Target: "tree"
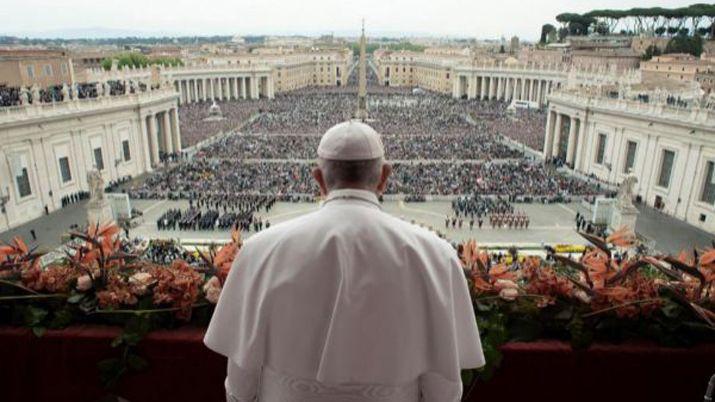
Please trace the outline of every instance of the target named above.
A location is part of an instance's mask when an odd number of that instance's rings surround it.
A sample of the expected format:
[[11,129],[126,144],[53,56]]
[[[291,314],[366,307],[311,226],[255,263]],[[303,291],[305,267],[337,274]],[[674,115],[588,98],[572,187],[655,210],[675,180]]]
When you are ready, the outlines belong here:
[[563,27],[558,30],[558,34],[559,42],[563,42],[569,32],[567,28],[563,28]]
[[670,40],[667,45],[664,53],[668,54],[671,53],[681,53],[690,54],[698,58],[702,54],[703,48],[703,40],[699,35],[691,36],[681,35],[677,35]]
[[542,26],[541,33],[540,42],[538,43],[545,44],[549,43],[549,39],[551,36],[552,32],[556,32],[556,28],[554,25],[550,24],[545,24]]
[[594,25],[594,31],[600,35],[604,36],[609,34],[610,32],[608,24],[604,22],[596,22]]
[[645,52],[642,57],[642,60],[647,61],[653,58],[653,57],[660,56],[662,52],[661,51],[656,45],[651,45],[646,48]]
[[657,36],[661,37],[662,36],[667,32],[667,28],[665,26],[661,26],[657,28],[656,28],[654,32]]
[[183,65],[183,62],[179,58],[173,57],[159,57],[151,59],[140,53],[130,52],[116,55],[111,58],[105,58],[101,64],[103,69],[110,70],[112,65],[113,60],[117,60],[119,69],[123,68],[126,66],[137,68],[141,68],[157,64],[157,65],[172,66]]
[[500,54],[502,54],[506,53],[505,46],[503,45],[501,45],[499,51]]

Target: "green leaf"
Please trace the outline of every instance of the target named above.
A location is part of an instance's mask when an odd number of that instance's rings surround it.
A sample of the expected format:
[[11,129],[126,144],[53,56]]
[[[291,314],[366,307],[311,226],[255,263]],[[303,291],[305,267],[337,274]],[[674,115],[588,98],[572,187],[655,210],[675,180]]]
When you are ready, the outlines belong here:
[[46,330],[46,328],[41,326],[34,326],[36,327],[32,327],[32,331],[35,336],[39,338],[40,337],[41,337],[45,334]]
[[121,334],[113,339],[110,345],[113,348],[115,348],[119,346],[123,343],[123,338],[124,334]]
[[84,294],[78,293],[76,294],[74,294],[68,298],[67,297],[67,302],[71,304],[76,304],[80,302],[84,298]]
[[30,327],[34,327],[39,325],[42,321],[48,314],[48,311],[42,308],[37,307],[33,306],[28,306],[24,312],[24,321],[26,326]]
[[510,323],[509,328],[510,340],[515,341],[532,341],[538,338],[542,332],[542,326],[540,322],[529,318],[516,318]]
[[49,324],[49,328],[56,329],[63,328],[69,326],[72,322],[73,318],[73,314],[69,308],[63,308],[55,312],[51,321]]
[[105,388],[111,388],[115,386],[119,379],[126,371],[126,367],[119,358],[111,358],[100,361],[97,366],[98,366],[100,373],[100,380]]
[[148,362],[143,358],[135,354],[129,354],[127,357],[127,363],[128,367],[135,371],[139,371],[144,369],[148,366]]

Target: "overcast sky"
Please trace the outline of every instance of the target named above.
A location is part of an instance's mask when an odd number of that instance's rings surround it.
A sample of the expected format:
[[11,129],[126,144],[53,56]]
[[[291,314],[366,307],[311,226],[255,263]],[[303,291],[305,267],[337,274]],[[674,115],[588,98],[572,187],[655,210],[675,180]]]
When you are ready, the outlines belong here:
[[346,1],[326,0],[73,0],[2,0],[0,7],[0,34],[45,35],[75,30],[96,31],[97,28],[130,32],[139,31],[145,34],[157,33],[174,35],[251,34],[317,34],[324,33],[349,34],[358,32],[361,18],[365,18],[368,34],[428,34],[438,36],[452,36],[486,38],[508,37],[514,35],[528,39],[538,39],[541,25],[547,22],[555,23],[554,16],[562,12],[585,12],[595,8],[678,7],[698,2],[670,0],[655,1],[643,0],[442,0],[350,0]]

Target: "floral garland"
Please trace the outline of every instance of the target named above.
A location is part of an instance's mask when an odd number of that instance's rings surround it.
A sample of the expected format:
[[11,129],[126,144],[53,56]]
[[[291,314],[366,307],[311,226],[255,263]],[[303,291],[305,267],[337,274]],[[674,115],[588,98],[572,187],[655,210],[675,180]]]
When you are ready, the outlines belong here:
[[[531,340],[541,338],[569,339],[575,347],[584,347],[594,340],[616,341],[633,337],[655,339],[662,343],[678,345],[715,341],[715,249],[697,250],[675,257],[664,255],[648,255],[639,250],[634,234],[622,229],[604,239],[581,233],[592,245],[576,260],[550,250],[546,259],[532,256],[519,257],[515,251],[502,259],[480,249],[474,241],[464,242],[458,250],[472,295],[488,365],[485,370],[465,374],[488,378],[501,359],[499,345],[512,340]],[[144,368],[147,362],[131,352],[144,335],[155,328],[166,328],[188,322],[206,325],[242,242],[237,231],[232,232],[230,243],[198,253],[198,265],[179,259],[166,266],[154,263],[119,239],[119,227],[113,224],[91,225],[85,232],[73,232],[63,258],[43,268],[39,262],[43,254],[30,247],[19,237],[0,245],[0,324],[19,324],[29,326],[40,337],[47,328],[61,328],[76,322],[124,324],[125,330],[112,344],[123,349],[122,356],[99,363],[105,383],[112,386],[126,371]]]

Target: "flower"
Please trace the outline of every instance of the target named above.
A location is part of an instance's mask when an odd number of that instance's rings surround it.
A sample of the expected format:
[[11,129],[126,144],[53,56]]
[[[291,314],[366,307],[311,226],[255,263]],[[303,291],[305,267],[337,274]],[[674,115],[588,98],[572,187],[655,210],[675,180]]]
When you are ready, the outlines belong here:
[[519,294],[518,289],[514,288],[504,288],[499,292],[499,296],[503,299],[507,301],[513,301],[517,298]]
[[152,275],[146,272],[139,272],[129,277],[129,284],[133,293],[139,296],[146,294],[148,287],[156,282]]
[[89,275],[85,274],[77,278],[77,282],[76,289],[79,291],[84,292],[90,289],[93,285],[91,277]]
[[137,298],[131,291],[130,287],[122,277],[118,275],[110,275],[107,286],[105,290],[97,292],[98,305],[103,308],[115,308],[121,305],[133,305],[137,303]]
[[199,297],[200,290],[199,288],[202,282],[202,277],[190,266],[184,260],[176,260],[169,266],[153,266],[150,273],[157,280],[153,290],[153,300],[156,305],[168,304],[178,309],[177,314],[177,318],[188,320],[190,319],[193,305]]
[[213,276],[204,284],[203,289],[206,298],[210,303],[215,304],[217,303],[221,292],[222,288],[220,280],[217,276]]

